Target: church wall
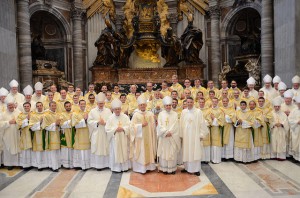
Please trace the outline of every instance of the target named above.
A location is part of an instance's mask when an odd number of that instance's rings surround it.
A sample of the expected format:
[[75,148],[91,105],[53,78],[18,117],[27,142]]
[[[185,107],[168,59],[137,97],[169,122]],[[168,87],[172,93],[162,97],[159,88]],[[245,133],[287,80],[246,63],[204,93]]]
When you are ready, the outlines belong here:
[[[296,36],[296,53],[295,58],[296,56],[296,61],[295,66],[296,74],[300,76],[300,41],[299,36]],[[296,21],[296,30],[295,35],[299,35],[300,29],[300,1],[297,0],[296,3],[295,7],[296,11],[295,9]]]
[[8,84],[13,78],[19,81],[18,68],[17,48],[16,25],[16,8],[15,1],[9,0],[1,0],[0,3],[0,44],[1,42],[0,49],[0,68],[1,72],[0,79],[0,87],[3,86],[8,88]]
[[[296,8],[295,10],[296,5],[300,3],[298,0],[288,0],[290,1],[282,0],[274,0],[274,40],[275,70],[275,74],[279,75],[282,81],[286,83],[288,87],[291,87],[291,79],[295,74],[297,69],[299,75],[299,60],[300,62],[299,52],[297,55],[296,47],[297,41],[300,42],[299,37],[295,34],[297,33],[296,28],[296,24],[299,23],[300,17],[298,13],[298,22],[296,18]],[[298,24],[299,31],[300,29]]]

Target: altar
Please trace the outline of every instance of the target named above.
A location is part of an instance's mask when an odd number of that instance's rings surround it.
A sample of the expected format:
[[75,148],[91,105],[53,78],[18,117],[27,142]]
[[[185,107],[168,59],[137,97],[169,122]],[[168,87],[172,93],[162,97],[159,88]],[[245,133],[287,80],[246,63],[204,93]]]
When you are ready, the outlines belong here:
[[96,83],[141,84],[149,82],[158,83],[165,81],[170,81],[173,75],[177,75],[180,82],[187,78],[194,79],[203,77],[205,65],[199,57],[199,53],[203,45],[202,35],[202,31],[193,25],[194,18],[192,12],[185,12],[186,19],[188,23],[181,36],[177,37],[169,23],[168,14],[168,6],[164,0],[135,0],[126,2],[123,8],[125,17],[121,28],[117,29],[114,23],[115,18],[112,13],[105,21],[106,26],[102,31],[99,37],[94,44],[98,51],[93,65],[90,69],[92,76],[92,82]]

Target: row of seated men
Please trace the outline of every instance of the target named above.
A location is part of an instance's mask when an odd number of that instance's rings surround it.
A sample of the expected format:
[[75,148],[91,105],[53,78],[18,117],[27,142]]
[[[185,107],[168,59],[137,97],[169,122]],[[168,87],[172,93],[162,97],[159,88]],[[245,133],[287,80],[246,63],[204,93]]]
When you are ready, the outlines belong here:
[[[131,86],[131,94],[126,95],[120,94],[111,99],[112,93],[102,88],[102,93],[97,95],[92,92],[93,85],[89,85],[89,92],[84,96],[75,95],[67,97],[70,91],[61,90],[59,99],[54,99],[55,92],[50,91],[43,101],[38,101],[33,104],[32,95],[33,89],[28,85],[24,90],[25,98],[23,102],[18,101],[19,93],[12,94],[12,90],[18,87],[16,80],[10,83],[11,89],[9,94],[3,87],[0,91],[0,96],[3,103],[0,123],[3,145],[3,163],[10,168],[19,165],[25,168],[32,166],[40,169],[49,167],[56,171],[62,165],[67,168],[74,167],[85,169],[92,167],[99,169],[109,167],[114,171],[118,172],[126,170],[133,166],[137,172],[143,172],[148,168],[147,163],[142,167],[130,160],[133,155],[130,151],[143,149],[138,146],[139,141],[135,142],[125,139],[119,138],[117,146],[114,138],[107,138],[109,133],[115,134],[119,130],[125,134],[125,129],[119,126],[120,121],[112,131],[106,129],[107,121],[113,115],[119,114],[133,116],[141,110],[140,104],[144,105],[145,111],[152,112],[155,127],[150,128],[155,136],[151,145],[152,156],[160,156],[162,161],[159,167],[162,171],[174,173],[174,167],[178,164],[187,163],[185,155],[184,138],[186,136],[184,126],[192,122],[192,118],[186,119],[185,115],[193,109],[199,110],[205,121],[208,133],[201,137],[201,160],[207,162],[220,163],[222,158],[228,159],[233,158],[237,161],[248,162],[264,159],[273,158],[283,160],[290,155],[299,161],[299,147],[300,101],[298,95],[294,96],[294,91],[286,88],[282,82],[277,83],[278,92],[268,99],[265,95],[271,95],[268,91],[262,89],[258,93],[257,100],[252,94],[250,88],[244,88],[242,94],[238,88],[232,86],[231,95],[228,89],[195,91],[195,88],[188,89],[189,78],[184,83],[186,87],[179,98],[180,91],[168,87],[169,94],[164,95],[163,91],[152,91],[152,84],[147,82],[147,91],[141,95],[133,91],[136,86]],[[169,144],[158,140],[172,137],[170,136],[160,136],[160,129],[178,123],[178,119],[180,120],[178,128],[178,140],[174,133]],[[170,154],[164,153],[164,148],[172,147],[174,151],[167,151],[177,155],[169,167],[168,161]],[[176,112],[176,120],[171,123],[166,112]],[[88,124],[95,111],[99,119],[92,124]],[[204,134],[205,129],[200,126],[196,125],[194,130]],[[101,111],[105,105],[108,116],[101,116]],[[43,88],[38,82],[35,86],[36,93]],[[300,83],[295,81],[296,76],[293,80],[293,89],[297,90],[295,84]],[[117,95],[119,86],[115,86],[113,94]],[[15,136],[7,135],[11,130],[15,130]],[[134,125],[127,134],[135,133]],[[267,75],[264,79],[265,84],[270,83]],[[167,117],[164,122],[160,121],[160,117]],[[146,135],[142,134],[142,138],[150,139]],[[144,151],[150,147],[145,145]],[[249,77],[248,84],[253,79]],[[114,112],[117,108],[121,112]],[[129,107],[134,104],[131,111]],[[168,126],[161,126],[163,123]],[[228,83],[224,81],[222,85]],[[199,171],[194,171],[197,175]]]

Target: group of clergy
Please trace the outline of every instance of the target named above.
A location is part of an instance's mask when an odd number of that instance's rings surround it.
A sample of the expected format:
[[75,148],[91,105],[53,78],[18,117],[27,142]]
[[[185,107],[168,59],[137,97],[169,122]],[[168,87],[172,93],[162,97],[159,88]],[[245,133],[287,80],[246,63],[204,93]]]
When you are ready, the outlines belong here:
[[137,85],[131,85],[129,94],[120,93],[120,87],[116,84],[110,92],[105,84],[101,88],[101,92],[97,94],[94,90],[94,85],[90,84],[87,93],[83,95],[81,88],[69,85],[68,90],[63,89],[58,92],[56,86],[52,85],[47,93],[43,96],[43,85],[40,81],[35,84],[34,89],[29,85],[23,89],[24,95],[18,92],[18,82],[13,80],[9,83],[10,91],[2,87],[0,91],[0,162],[10,170],[15,166],[21,166],[26,170],[32,167],[42,170],[48,168],[57,171],[60,167],[86,170],[93,167],[99,171],[108,167],[114,172],[122,172],[131,169],[136,172],[143,173],[157,169],[167,174],[175,174],[178,165],[184,165],[183,171],[200,176],[201,162],[219,163],[231,159],[246,163],[256,161],[260,159],[271,159],[284,160],[288,157],[292,157],[296,161],[300,161],[300,76],[295,76],[292,80],[293,89],[288,89],[285,83],[281,81],[279,76],[272,77],[267,74],[263,79],[264,86],[258,91],[255,90],[256,81],[251,76],[247,81],[247,86],[241,90],[237,87],[237,83],[233,80],[229,89],[227,81],[222,81],[221,89],[217,89],[212,81],[208,81],[207,88],[202,87],[200,79],[195,79],[193,88],[190,79],[184,79],[184,86],[178,83],[178,77],[173,74],[171,87],[165,80],[161,85],[161,89],[153,91],[153,83],[147,83],[145,93],[137,92]]

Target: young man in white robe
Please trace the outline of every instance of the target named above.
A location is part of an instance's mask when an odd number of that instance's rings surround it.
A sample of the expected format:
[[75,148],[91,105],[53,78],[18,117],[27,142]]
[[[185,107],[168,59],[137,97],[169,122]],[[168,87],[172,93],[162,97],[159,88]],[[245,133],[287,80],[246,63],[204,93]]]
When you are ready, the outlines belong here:
[[105,168],[109,168],[109,143],[106,131],[105,130],[105,126],[108,119],[111,115],[112,114],[110,109],[106,108],[105,107],[105,102],[106,98],[104,93],[100,92],[96,97],[97,107],[93,109],[89,112],[88,121],[88,126],[90,131],[91,149],[91,168],[95,168],[99,171]]
[[32,156],[31,158],[32,148],[32,135],[30,130],[29,123],[31,111],[30,112],[31,106],[32,105],[28,102],[25,102],[23,105],[23,112],[22,112],[18,115],[17,122],[18,125],[20,130],[20,147],[21,151],[20,156],[20,165],[24,170],[28,170],[31,166],[31,162]]
[[159,160],[159,164],[158,168],[166,174],[175,174],[177,169],[177,157],[179,150],[181,146],[180,143],[179,130],[178,117],[177,113],[172,110],[172,98],[169,96],[165,96],[163,99],[164,110],[158,114],[158,120],[157,132],[158,140],[158,144],[157,155]]
[[86,109],[86,103],[84,100],[80,100],[79,103],[80,110],[72,114],[72,120],[71,122],[73,127],[75,127],[76,132],[74,137],[73,152],[73,166],[77,169],[81,168],[84,171],[90,168],[91,168],[90,163],[91,145],[89,135],[89,130],[87,125],[88,113]]
[[299,95],[295,97],[295,101],[297,105],[297,108],[293,109],[288,118],[290,126],[291,144],[291,149],[293,158],[297,161],[300,161],[300,95]]
[[15,166],[19,166],[20,165],[19,161],[20,153],[20,133],[16,120],[20,112],[18,109],[15,109],[15,100],[13,96],[9,95],[8,95],[5,100],[5,101],[7,105],[7,110],[1,115],[0,122],[0,130],[3,130],[3,164],[8,167],[8,170],[12,170],[14,165]]
[[75,128],[72,127],[72,122],[71,124],[72,116],[72,104],[68,101],[67,100],[64,104],[64,109],[66,110],[62,112],[61,115],[61,163],[64,168],[73,168],[73,146],[75,138]]
[[114,172],[118,173],[122,172],[126,172],[130,168],[129,151],[129,144],[130,124],[130,120],[128,116],[121,112],[122,102],[117,98],[116,98],[112,101],[111,105],[112,111],[113,109],[113,114],[109,117],[105,126],[105,130],[107,133],[110,145],[110,169]]
[[48,164],[47,153],[45,152],[46,148],[46,134],[45,130],[43,130],[41,126],[43,121],[43,118],[45,114],[43,104],[42,102],[37,102],[36,105],[36,111],[31,113],[29,122],[29,126],[32,132],[33,132],[32,145],[32,158],[31,163],[32,161],[32,166],[38,168],[38,171],[41,171],[43,169],[48,167]]
[[139,109],[135,112],[132,118],[131,122],[130,149],[131,147],[130,153],[130,157],[132,160],[132,168],[134,172],[138,172],[143,174],[148,171],[152,171],[156,169],[155,161],[157,144],[156,143],[156,130],[154,114],[151,112],[146,110],[147,104],[147,99],[142,95],[137,99],[138,107]]
[[181,115],[180,122],[180,136],[182,139],[183,157],[184,169],[180,172],[185,172],[192,173],[198,176],[200,176],[201,163],[201,159],[203,150],[203,139],[209,132],[203,115],[200,109],[194,108],[194,100],[190,96],[187,100],[187,108],[183,110]]
[[281,100],[280,98],[276,98],[272,101],[274,110],[272,112],[272,119],[270,119],[271,139],[271,158],[274,158],[281,161],[286,159],[286,141],[287,135],[289,131],[289,127],[288,118],[285,113],[281,110]]
[[60,157],[60,129],[61,119],[60,115],[56,112],[56,106],[57,108],[56,102],[52,101],[49,104],[49,109],[45,114],[43,118],[42,127],[42,128],[46,130],[45,139],[46,137],[46,151],[48,166],[54,172],[58,172],[58,170],[61,166]]

